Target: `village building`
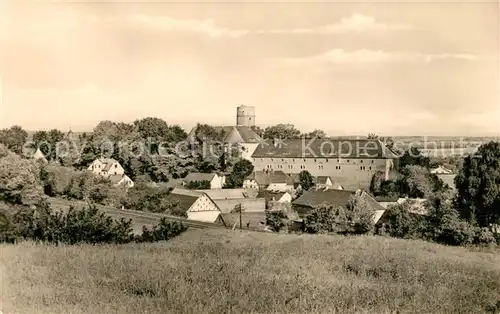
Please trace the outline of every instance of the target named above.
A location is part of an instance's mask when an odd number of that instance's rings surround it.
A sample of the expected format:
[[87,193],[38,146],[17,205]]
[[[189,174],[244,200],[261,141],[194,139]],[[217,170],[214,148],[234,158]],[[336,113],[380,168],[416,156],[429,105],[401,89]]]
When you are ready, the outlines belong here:
[[375,212],[374,223],[378,221],[383,214],[385,210],[377,201],[366,192],[361,190],[353,191],[341,190],[325,188],[326,189],[316,189],[304,192],[301,196],[292,202],[292,207],[298,214],[302,218],[308,215],[315,207],[325,205],[331,205],[345,207],[349,204],[350,199],[357,194],[366,201],[367,205],[371,207]]
[[430,173],[435,174],[453,174],[453,171],[444,167],[441,165],[437,167],[430,170]]
[[128,188],[130,188],[134,186],[135,185],[133,181],[125,174],[120,175],[120,174],[112,175],[108,177],[108,178],[114,186],[124,186]]
[[[236,125],[232,126],[215,126],[214,128],[221,136],[221,141],[228,147],[237,147],[241,154],[241,158],[251,161],[251,156],[259,144],[262,140],[260,136],[254,131],[255,125],[255,107],[251,106],[241,105],[237,107]],[[196,132],[196,127],[194,127],[189,134],[187,139],[190,141],[194,140]]]
[[258,197],[257,190],[251,189],[246,189],[240,188],[238,189],[230,189],[208,190],[197,190],[198,192],[202,192],[207,194],[217,205],[220,209],[222,213],[231,213],[236,208],[240,206],[244,212],[264,212],[266,204],[265,199]]
[[184,211],[187,215],[187,219],[204,222],[217,223],[223,223],[220,209],[214,201],[205,193],[193,190],[178,188],[176,188],[171,191],[167,197],[167,200],[173,203],[177,204],[179,210]]
[[343,188],[352,190],[359,189],[369,189],[374,174],[381,171],[387,181],[390,172],[394,166],[394,160],[398,157],[392,152],[379,140],[367,139],[290,139],[275,142],[271,144],[264,143],[260,144],[252,155],[252,161],[255,171],[281,171],[287,174],[297,174],[305,170],[315,177],[329,176],[339,183]]
[[222,189],[225,183],[225,176],[219,176],[218,174],[214,173],[190,173],[182,180],[182,184],[185,186],[189,184],[189,183],[206,181],[210,182],[210,189]]
[[277,202],[278,203],[286,203],[291,204],[292,198],[293,198],[291,193],[287,192],[273,192],[265,190],[261,191],[259,191],[258,197],[261,197],[265,199],[266,205],[266,209],[271,209],[272,207],[276,207]]
[[124,175],[125,171],[118,161],[112,158],[98,158],[92,162],[92,164],[87,168],[91,171],[95,174],[108,178],[112,175]]
[[32,156],[33,159],[37,161],[43,162],[44,163],[48,163],[48,161],[43,153],[40,149],[41,148],[37,148],[37,149],[33,155]]
[[316,187],[321,188],[326,188],[337,189],[342,190],[343,188],[337,181],[331,180],[333,179],[329,176],[319,176],[317,177],[313,177],[313,181]]
[[244,180],[243,185],[244,188],[265,189],[269,191],[282,192],[288,192],[293,190],[295,186],[295,181],[293,177],[288,175],[282,171],[278,170],[277,171],[271,170],[266,170],[264,171],[256,171],[251,174]]

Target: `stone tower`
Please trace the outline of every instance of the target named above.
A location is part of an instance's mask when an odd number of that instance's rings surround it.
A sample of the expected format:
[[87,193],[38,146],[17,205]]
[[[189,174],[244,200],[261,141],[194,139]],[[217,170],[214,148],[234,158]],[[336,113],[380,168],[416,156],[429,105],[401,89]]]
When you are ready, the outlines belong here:
[[251,106],[249,106],[241,105],[237,107],[237,126],[255,126],[255,107]]

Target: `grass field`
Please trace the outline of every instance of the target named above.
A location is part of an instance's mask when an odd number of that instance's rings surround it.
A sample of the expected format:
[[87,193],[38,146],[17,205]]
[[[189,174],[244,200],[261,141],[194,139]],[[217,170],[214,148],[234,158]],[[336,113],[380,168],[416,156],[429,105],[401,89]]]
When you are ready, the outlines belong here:
[[267,234],[239,231],[205,229],[189,231],[168,243],[92,246],[88,245],[57,247],[27,243],[15,245],[1,245],[0,259],[2,288],[0,309],[5,313],[258,313],[484,313],[500,299],[500,254],[496,252],[473,252],[464,248],[453,248],[417,241],[389,239],[378,237],[345,237]]

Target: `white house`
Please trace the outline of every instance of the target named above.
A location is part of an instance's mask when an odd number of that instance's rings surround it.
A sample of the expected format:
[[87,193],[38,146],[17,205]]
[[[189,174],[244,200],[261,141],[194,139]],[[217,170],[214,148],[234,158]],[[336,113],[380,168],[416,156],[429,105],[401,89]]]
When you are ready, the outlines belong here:
[[171,201],[177,204],[181,210],[185,211],[189,220],[194,220],[198,221],[214,223],[222,219],[221,211],[215,202],[205,193],[193,190],[178,188],[174,188],[167,197]]
[[115,175],[113,175],[109,176],[110,181],[116,186],[124,186],[129,187],[129,188],[134,186],[134,182],[126,175],[125,174],[121,175],[117,174]]
[[112,175],[124,175],[124,170],[122,166],[121,166],[119,162],[112,158],[98,158],[92,162],[92,164],[87,169],[93,172],[93,173],[107,178]]
[[436,168],[431,169],[430,172],[434,174],[453,174],[453,171],[444,167],[441,165]]
[[289,192],[294,190],[294,179],[282,171],[277,170],[275,171],[258,171],[254,172],[244,180],[243,185],[244,188],[251,188],[256,189],[260,188],[265,189],[268,191],[281,192]]
[[183,184],[184,186],[192,182],[195,182],[206,181],[210,182],[210,189],[222,189],[225,183],[225,176],[220,176],[215,173],[189,173],[183,180]]
[[319,188],[324,188],[326,187],[332,189],[337,189],[342,190],[343,188],[338,182],[334,180],[329,176],[318,176],[314,178],[314,180],[315,186]]
[[33,155],[32,157],[34,160],[41,161],[44,163],[48,163],[48,162],[45,156],[40,149],[41,148],[37,148],[37,149]]

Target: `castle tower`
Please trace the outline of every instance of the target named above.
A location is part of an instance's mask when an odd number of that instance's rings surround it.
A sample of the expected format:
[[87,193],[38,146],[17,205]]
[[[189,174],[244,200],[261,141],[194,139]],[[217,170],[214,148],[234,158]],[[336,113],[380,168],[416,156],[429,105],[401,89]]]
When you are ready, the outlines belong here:
[[241,105],[237,107],[237,126],[255,126],[255,107],[251,106],[249,106]]

